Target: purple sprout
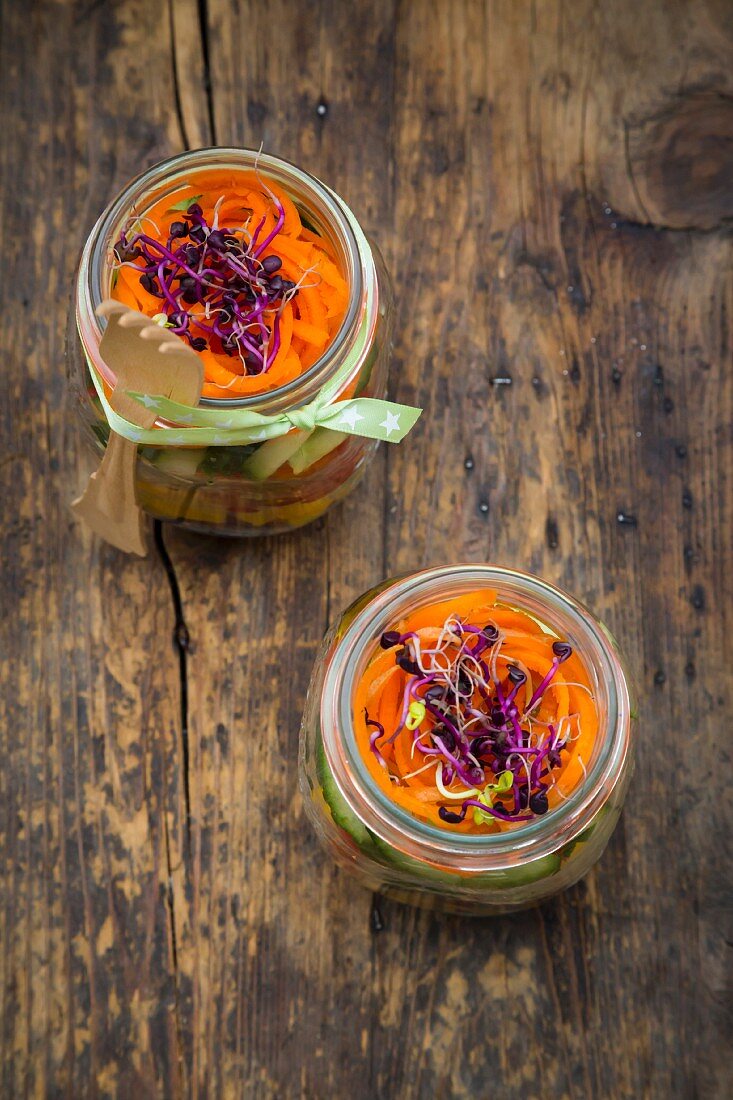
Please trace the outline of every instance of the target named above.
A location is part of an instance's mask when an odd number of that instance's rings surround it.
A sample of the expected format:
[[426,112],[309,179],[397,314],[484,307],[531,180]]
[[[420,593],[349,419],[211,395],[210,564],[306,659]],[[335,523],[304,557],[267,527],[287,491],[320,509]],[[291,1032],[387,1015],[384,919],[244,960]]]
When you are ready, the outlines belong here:
[[526,710],[531,711],[536,703],[540,699],[552,680],[560,664],[566,661],[572,654],[572,647],[567,643],[556,641],[552,646],[554,657],[550,668],[547,673],[534,692]]
[[375,727],[375,732],[370,735],[369,744],[372,751],[382,767],[387,768],[387,763],[376,745],[376,741],[384,737],[385,733],[383,725],[377,721],[370,718],[366,709],[364,712],[367,726]]
[[[281,276],[282,259],[275,254],[259,259],[281,231],[285,219],[282,205],[276,200],[278,216],[274,227],[265,239],[256,244],[265,222],[263,218],[248,243],[243,229],[208,226],[199,203],[191,203],[183,217],[178,216],[168,227],[165,244],[140,231],[129,236],[123,231],[113,249],[119,263],[134,263],[140,271],[139,282],[146,292],[160,299],[168,324],[176,334],[185,337],[195,351],[212,350],[240,358],[246,375],[258,375],[270,370],[280,348],[280,312],[287,299],[297,292],[297,285]],[[272,314],[272,321],[265,320],[265,314]]]
[[[527,709],[521,712],[516,701],[519,690],[527,683],[527,673],[516,664],[508,664],[505,675],[493,674],[481,655],[488,646],[500,648],[502,637],[493,623],[483,627],[447,620],[443,629],[452,635],[457,651],[451,659],[450,668],[428,667],[427,655],[420,666],[413,643],[414,632],[385,631],[380,638],[381,648],[395,651],[395,664],[409,677],[404,687],[401,719],[384,744],[391,744],[404,729],[411,703],[423,702],[426,717],[413,734],[413,750],[425,757],[439,758],[443,766],[443,784],[451,784],[456,778],[469,789],[459,811],[440,806],[439,817],[448,824],[459,824],[471,807],[501,821],[523,822],[548,812],[547,784],[543,782],[560,763],[563,746],[558,746],[555,728],[550,724],[546,738],[533,744],[528,716],[552,680],[560,664],[572,656],[572,647],[564,641],[554,642],[552,665],[533,693]],[[381,726],[367,719],[370,725],[379,727],[370,737],[370,747],[383,762],[375,742],[386,734]],[[484,802],[471,796],[471,789],[480,788],[493,795]],[[511,784],[499,789],[495,782],[502,774],[511,776]]]

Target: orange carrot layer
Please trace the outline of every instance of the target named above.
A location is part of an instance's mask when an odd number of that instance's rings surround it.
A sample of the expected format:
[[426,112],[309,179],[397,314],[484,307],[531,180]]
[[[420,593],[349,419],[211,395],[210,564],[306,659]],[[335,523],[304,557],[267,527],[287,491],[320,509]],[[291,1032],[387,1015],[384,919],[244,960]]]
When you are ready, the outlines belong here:
[[425,606],[405,616],[386,632],[358,682],[352,705],[357,742],[373,780],[401,807],[422,820],[450,831],[481,833],[509,829],[556,809],[586,776],[598,733],[598,716],[587,668],[570,644],[521,609],[500,603],[495,592],[484,588]]
[[195,172],[173,192],[158,199],[143,213],[135,211],[125,232],[116,245],[112,297],[151,317],[166,314],[167,325],[189,340],[204,362],[203,396],[226,398],[267,392],[297,378],[323,355],[339,330],[347,308],[349,292],[329,240],[303,225],[298,208],[280,185],[256,172],[232,169],[206,169]]

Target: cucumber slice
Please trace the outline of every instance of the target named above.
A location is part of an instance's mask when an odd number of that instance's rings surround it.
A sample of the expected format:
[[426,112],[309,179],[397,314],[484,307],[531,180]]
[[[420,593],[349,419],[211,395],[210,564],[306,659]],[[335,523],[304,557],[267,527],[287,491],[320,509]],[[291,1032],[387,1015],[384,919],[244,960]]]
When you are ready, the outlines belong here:
[[206,448],[184,448],[169,447],[157,449],[151,457],[151,462],[163,472],[175,477],[190,478],[195,475],[206,453]]
[[558,872],[562,862],[559,853],[552,853],[527,864],[510,869],[488,872],[478,875],[472,880],[472,884],[475,888],[483,890],[490,889],[508,889],[528,885],[542,880]]
[[474,876],[453,874],[412,858],[388,845],[378,837],[374,836],[373,843],[379,852],[383,862],[391,864],[412,878],[420,880],[427,886],[453,892],[459,887],[466,891],[504,890],[529,884],[541,880],[558,871],[561,865],[560,857],[556,852],[524,866],[493,872],[485,872]]
[[569,858],[577,847],[583,845],[591,836],[595,829],[595,822],[593,822],[572,841],[565,845],[561,850],[562,859],[565,860]]
[[394,867],[404,874],[408,874],[413,881],[418,881],[426,886],[442,892],[453,890],[455,886],[463,881],[460,877],[408,856],[393,847],[375,834],[372,841],[383,865]]
[[[586,843],[600,826],[602,821],[610,814],[615,813],[614,828],[620,814],[620,807],[613,807],[609,805],[603,805],[591,823],[571,841],[564,846],[561,850],[562,860],[568,859],[576,848]],[[608,834],[610,836],[611,829]]]
[[319,427],[315,429],[313,433],[289,460],[289,464],[295,474],[299,474],[327,455],[342,443],[346,437],[346,433],[335,431],[328,428]]
[[326,760],[325,753],[320,739],[317,744],[316,755],[316,770],[322,793],[331,813],[332,818],[337,825],[350,835],[361,849],[368,852],[373,849],[373,835],[353,812],[341,793]]
[[254,480],[261,481],[265,480],[278,470],[305,442],[311,433],[304,430],[297,429],[287,434],[264,442],[245,462],[241,472]]

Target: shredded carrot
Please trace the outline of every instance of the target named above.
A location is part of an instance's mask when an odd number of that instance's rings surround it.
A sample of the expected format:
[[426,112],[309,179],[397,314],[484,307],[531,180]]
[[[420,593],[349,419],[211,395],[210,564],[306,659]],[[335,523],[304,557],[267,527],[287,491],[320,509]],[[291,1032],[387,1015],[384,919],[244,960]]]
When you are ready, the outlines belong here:
[[[191,343],[203,358],[205,377],[202,395],[223,398],[267,392],[298,377],[322,356],[338,332],[348,305],[349,290],[328,237],[305,227],[295,203],[280,185],[259,173],[234,169],[205,169],[194,172],[186,182],[157,200],[145,212],[133,211],[128,228],[117,243],[113,297],[151,317],[165,313],[168,325]],[[231,238],[226,242],[210,235],[218,230]],[[239,296],[231,308],[227,296]]]
[[[405,616],[386,632],[356,686],[352,712],[358,744],[372,778],[395,802],[415,816],[447,830],[475,833],[501,831],[557,808],[587,775],[598,733],[598,714],[587,669],[572,647],[523,610],[500,603],[495,592],[481,589],[425,606]],[[447,798],[437,783],[442,773],[444,790],[459,797]]]

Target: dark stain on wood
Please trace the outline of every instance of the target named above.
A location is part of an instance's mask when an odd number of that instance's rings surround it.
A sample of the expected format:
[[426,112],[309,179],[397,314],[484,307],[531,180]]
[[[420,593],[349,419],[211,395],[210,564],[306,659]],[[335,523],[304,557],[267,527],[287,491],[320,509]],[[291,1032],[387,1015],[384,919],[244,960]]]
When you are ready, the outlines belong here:
[[723,226],[733,218],[733,96],[720,91],[687,89],[676,93],[658,112],[628,127],[629,159],[634,186],[649,222],[657,226],[708,230]]

